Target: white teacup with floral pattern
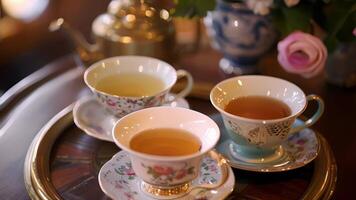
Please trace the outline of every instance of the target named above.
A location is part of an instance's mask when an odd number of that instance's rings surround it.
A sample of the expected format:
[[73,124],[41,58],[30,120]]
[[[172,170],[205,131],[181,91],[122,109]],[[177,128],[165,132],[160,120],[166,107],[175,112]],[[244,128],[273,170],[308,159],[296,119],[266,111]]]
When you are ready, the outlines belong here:
[[[281,145],[290,135],[314,124],[322,115],[324,108],[323,100],[318,95],[310,95],[306,96],[302,90],[294,84],[282,79],[266,76],[248,75],[246,76],[239,76],[225,80],[219,83],[211,90],[210,99],[214,107],[221,113],[224,123],[233,142],[229,146],[231,155],[237,159],[252,163],[263,163],[275,161],[283,156],[283,150]],[[269,120],[252,119],[230,114],[224,110],[226,105],[232,100],[238,98],[247,96],[261,96],[272,97],[285,103],[291,109],[291,114],[284,118]],[[294,124],[297,117],[303,113],[307,106],[307,101],[315,100],[318,104],[318,108],[314,115],[303,123],[298,125]]]
[[[224,183],[227,177],[228,169],[225,160],[219,156],[216,152],[212,150],[220,138],[220,132],[216,123],[207,116],[198,112],[184,108],[162,107],[153,107],[134,112],[125,116],[119,120],[113,129],[113,137],[116,144],[123,150],[128,152],[130,156],[133,169],[138,177],[142,178],[141,187],[142,191],[155,198],[162,199],[170,199],[185,195],[193,189],[191,182],[199,176],[200,166],[203,156],[209,155],[217,160],[219,167],[221,167],[221,178],[218,183],[195,186],[194,187],[215,188]],[[189,132],[201,141],[201,147],[198,152],[184,156],[160,156],[142,153],[134,150],[130,148],[130,142],[133,137],[145,130],[159,128],[165,128],[182,129]]]
[[[155,58],[140,56],[120,56],[109,58],[96,62],[87,69],[84,74],[84,80],[86,84],[91,90],[97,98],[100,103],[115,115],[118,117],[122,117],[129,113],[145,108],[157,106],[173,101],[178,98],[182,98],[188,95],[192,88],[193,84],[192,76],[186,70],[175,70],[172,66],[165,62]],[[164,85],[163,89],[150,96],[141,96],[137,97],[123,96],[119,96],[101,91],[95,88],[99,81],[108,76],[115,74],[121,74],[129,73],[143,73],[158,78],[163,81]],[[167,95],[168,93],[179,78],[186,78],[187,82],[186,87],[176,95],[174,99],[167,99]],[[135,88],[131,89],[135,91]]]

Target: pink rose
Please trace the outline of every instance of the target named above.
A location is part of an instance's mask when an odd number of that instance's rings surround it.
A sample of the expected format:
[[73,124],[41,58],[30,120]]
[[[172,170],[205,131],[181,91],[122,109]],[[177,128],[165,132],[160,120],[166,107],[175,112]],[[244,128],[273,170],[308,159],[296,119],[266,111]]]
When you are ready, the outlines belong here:
[[135,175],[135,173],[133,169],[131,168],[126,170],[126,175],[133,176]]
[[353,35],[356,36],[356,26],[353,30]]
[[281,66],[288,72],[293,73],[299,74],[306,78],[309,78],[315,76],[323,70],[326,61],[327,55],[327,50],[325,46],[320,39],[310,34],[305,33],[297,31],[293,33],[288,36],[283,40],[278,43],[278,60]]
[[173,168],[169,167],[158,166],[154,166],[153,169],[157,174],[162,175],[169,175],[173,173],[174,172]]

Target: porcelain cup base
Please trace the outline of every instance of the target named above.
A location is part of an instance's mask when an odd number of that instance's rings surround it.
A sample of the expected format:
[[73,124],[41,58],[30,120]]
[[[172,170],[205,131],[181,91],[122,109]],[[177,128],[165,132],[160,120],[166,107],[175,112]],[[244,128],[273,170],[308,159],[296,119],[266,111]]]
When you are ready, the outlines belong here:
[[247,146],[235,144],[236,143],[232,142],[229,145],[229,151],[232,157],[235,159],[243,161],[247,163],[255,164],[262,163],[269,163],[277,160],[284,156],[284,152],[283,147],[280,145],[274,148],[266,149],[264,149],[256,147]]

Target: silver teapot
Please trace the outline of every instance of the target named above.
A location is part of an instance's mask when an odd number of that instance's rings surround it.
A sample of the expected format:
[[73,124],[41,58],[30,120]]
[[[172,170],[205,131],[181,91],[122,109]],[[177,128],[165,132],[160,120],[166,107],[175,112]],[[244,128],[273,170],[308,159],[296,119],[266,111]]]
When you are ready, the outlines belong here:
[[49,30],[53,31],[60,30],[64,30],[71,38],[75,43],[75,45],[81,59],[85,65],[89,65],[103,58],[121,55],[139,55],[155,57],[166,61],[172,58],[173,51],[175,44],[175,33],[172,18],[167,10],[158,8],[153,4],[148,1],[140,0],[112,0],[109,5],[107,12],[98,16],[94,21],[92,25],[92,32],[95,38],[95,44],[89,44],[81,34],[67,23],[61,18],[54,21],[49,25]]

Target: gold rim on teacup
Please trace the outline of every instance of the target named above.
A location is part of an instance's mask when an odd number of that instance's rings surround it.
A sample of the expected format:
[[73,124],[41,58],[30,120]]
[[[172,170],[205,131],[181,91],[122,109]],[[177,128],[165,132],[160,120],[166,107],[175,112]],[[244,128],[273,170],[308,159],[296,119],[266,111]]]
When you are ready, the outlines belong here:
[[[324,104],[322,99],[316,95],[311,95],[305,96],[304,92],[299,87],[292,83],[285,80],[269,76],[253,75],[240,76],[227,79],[219,83],[211,90],[210,97],[211,102],[215,108],[219,111],[222,116],[225,126],[233,142],[229,146],[230,154],[236,159],[251,163],[266,163],[271,162],[284,156],[281,144],[292,134],[312,125],[320,118],[324,110]],[[232,100],[239,97],[245,97],[248,96],[263,96],[270,97],[282,101],[290,108],[291,112],[289,116],[277,119],[268,119],[264,120],[256,119],[252,119],[235,115],[229,113],[224,110],[226,105]],[[303,113],[307,106],[307,101],[315,100],[318,104],[318,110],[314,113],[312,117],[307,120],[302,124],[296,125],[294,123],[297,117]]]
[[[205,188],[209,189],[216,188],[225,182],[228,175],[228,169],[226,161],[219,155],[213,149],[220,137],[220,131],[216,123],[206,115],[195,111],[183,108],[161,107],[154,107],[137,111],[127,115],[119,120],[113,129],[113,137],[116,144],[123,150],[129,153],[131,161],[132,167],[138,177],[142,180],[141,184],[141,188],[144,193],[155,198],[164,199],[170,199],[179,197],[188,193],[195,188]],[[199,152],[184,156],[161,156],[142,153],[134,150],[130,148],[130,141],[134,136],[147,129],[155,129],[157,128],[164,128],[183,129],[189,132],[201,141],[201,147]],[[222,174],[221,178],[216,184],[192,185],[192,181],[199,175],[201,161],[204,155],[209,155],[217,162]],[[157,177],[151,173],[152,169],[158,169],[163,172]],[[179,172],[184,172],[182,177],[175,176]]]
[[[184,70],[175,70],[172,66],[165,62],[155,58],[140,56],[118,56],[109,58],[96,62],[87,69],[84,74],[84,81],[94,94],[99,102],[110,111],[117,116],[120,117],[132,112],[138,110],[148,107],[159,106],[165,103],[171,102],[179,98],[183,98],[189,94],[192,89],[193,83],[193,79],[190,73]],[[133,96],[121,96],[105,92],[97,89],[96,86],[97,82],[108,75],[124,73],[143,73],[151,75],[162,80],[164,84],[164,88],[151,95]],[[187,82],[185,87],[171,99],[165,98],[178,79],[182,78],[186,78]],[[133,91],[136,88],[132,88]]]

